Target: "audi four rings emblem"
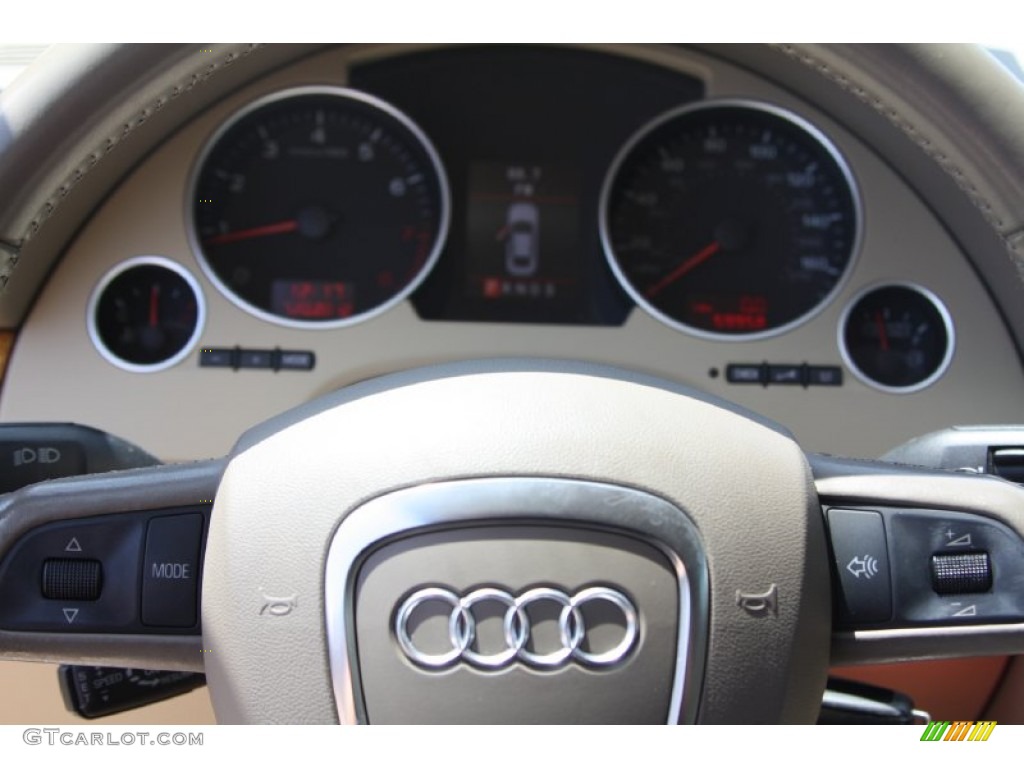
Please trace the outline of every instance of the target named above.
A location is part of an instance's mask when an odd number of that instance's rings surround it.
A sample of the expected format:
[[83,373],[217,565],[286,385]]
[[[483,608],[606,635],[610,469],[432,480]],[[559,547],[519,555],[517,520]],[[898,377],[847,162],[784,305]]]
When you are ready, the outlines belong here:
[[[410,595],[400,606],[395,616],[395,635],[404,654],[417,665],[430,669],[440,669],[462,660],[479,667],[493,670],[510,666],[518,660],[535,667],[554,668],[566,664],[572,659],[591,667],[611,666],[625,660],[633,650],[639,631],[638,612],[630,600],[619,591],[605,586],[597,586],[582,590],[571,596],[557,589],[545,587],[531,589],[517,596],[496,588],[479,588],[463,596],[439,587],[422,588]],[[448,649],[435,653],[428,653],[415,646],[410,626],[413,612],[431,603],[448,606]],[[625,632],[614,646],[601,650],[584,650],[585,641],[590,641],[582,609],[601,603],[609,604],[620,613]],[[504,607],[503,622],[504,648],[490,654],[473,648],[477,635],[477,620],[473,609],[488,604]],[[559,647],[544,653],[529,649],[532,632],[529,610],[546,603],[560,609],[558,615]]]

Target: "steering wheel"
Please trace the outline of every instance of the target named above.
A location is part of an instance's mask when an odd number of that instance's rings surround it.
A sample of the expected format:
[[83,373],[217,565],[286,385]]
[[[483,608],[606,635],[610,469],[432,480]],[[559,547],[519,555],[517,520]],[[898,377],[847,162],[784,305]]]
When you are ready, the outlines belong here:
[[[631,371],[576,362],[516,359],[463,362],[407,371],[354,384],[249,430],[226,458],[45,482],[0,498],[0,655],[9,658],[205,671],[218,721],[231,723],[438,722],[814,722],[830,663],[1024,651],[1024,599],[1014,585],[1024,578],[1024,488],[992,477],[806,454],[782,426],[693,389]],[[0,209],[0,247],[9,251],[0,317],[12,323],[31,298],[31,288],[84,214],[80,202],[117,176],[188,111],[160,110],[168,98],[192,99],[193,109],[237,85],[250,71],[297,55],[296,49],[232,46],[214,66],[187,46],[58,51],[44,72],[0,100],[0,188],[21,190]],[[1000,244],[995,270],[1013,271],[1024,209],[1024,102],[1018,89],[977,51],[923,46],[743,46],[712,50],[742,63],[768,60],[811,90],[841,89],[864,110],[865,131],[889,131],[922,147],[908,162],[932,164],[948,193],[969,195],[979,214],[964,236]],[[39,597],[39,573],[51,571],[56,600]],[[1024,319],[1006,303],[1016,334],[1024,332]]]

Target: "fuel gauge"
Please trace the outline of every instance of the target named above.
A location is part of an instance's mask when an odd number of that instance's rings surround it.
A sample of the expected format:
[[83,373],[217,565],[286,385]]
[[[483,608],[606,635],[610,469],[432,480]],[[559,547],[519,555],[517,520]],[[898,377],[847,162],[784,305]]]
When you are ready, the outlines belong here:
[[920,390],[934,383],[948,368],[954,351],[954,330],[949,312],[935,294],[919,286],[908,284],[890,284],[872,288],[860,294],[847,308],[840,322],[839,343],[844,360],[853,373],[865,383],[887,392],[906,393]]
[[198,339],[203,324],[205,312],[200,289],[194,278],[181,266],[165,258],[153,256],[144,256],[131,259],[118,265],[101,280],[91,298],[88,313],[88,329],[93,342],[102,356],[116,366],[134,372],[149,372],[165,369],[179,362],[187,355]]

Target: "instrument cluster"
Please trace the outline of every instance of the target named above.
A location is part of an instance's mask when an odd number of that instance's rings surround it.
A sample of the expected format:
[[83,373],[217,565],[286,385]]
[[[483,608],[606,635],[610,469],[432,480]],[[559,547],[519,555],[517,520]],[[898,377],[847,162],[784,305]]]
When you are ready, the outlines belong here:
[[[191,172],[185,204],[189,240],[198,263],[212,285],[236,307],[269,323],[298,328],[336,328],[366,321],[409,299],[422,321],[621,326],[632,311],[643,311],[681,333],[712,340],[752,340],[786,333],[813,318],[839,295],[859,255],[864,223],[858,183],[842,153],[819,127],[782,106],[752,99],[705,98],[702,80],[645,63],[582,50],[468,48],[419,52],[353,66],[347,87],[311,85],[280,90],[243,106],[210,135]],[[201,297],[181,267],[153,260],[116,266],[96,287],[90,307],[90,337],[106,359],[124,369],[142,372],[173,366],[195,345],[203,315]],[[860,380],[887,392],[917,391],[938,379],[953,354],[953,322],[937,294],[912,285],[880,285],[847,307],[836,339],[844,361]]]

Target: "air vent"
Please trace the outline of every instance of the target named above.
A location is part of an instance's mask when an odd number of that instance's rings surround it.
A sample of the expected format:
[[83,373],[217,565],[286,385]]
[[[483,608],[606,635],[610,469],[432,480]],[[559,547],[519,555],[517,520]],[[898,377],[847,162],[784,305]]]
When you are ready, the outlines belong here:
[[988,472],[1010,481],[1020,484],[1024,484],[1024,447],[998,447],[1000,448],[989,448]]

